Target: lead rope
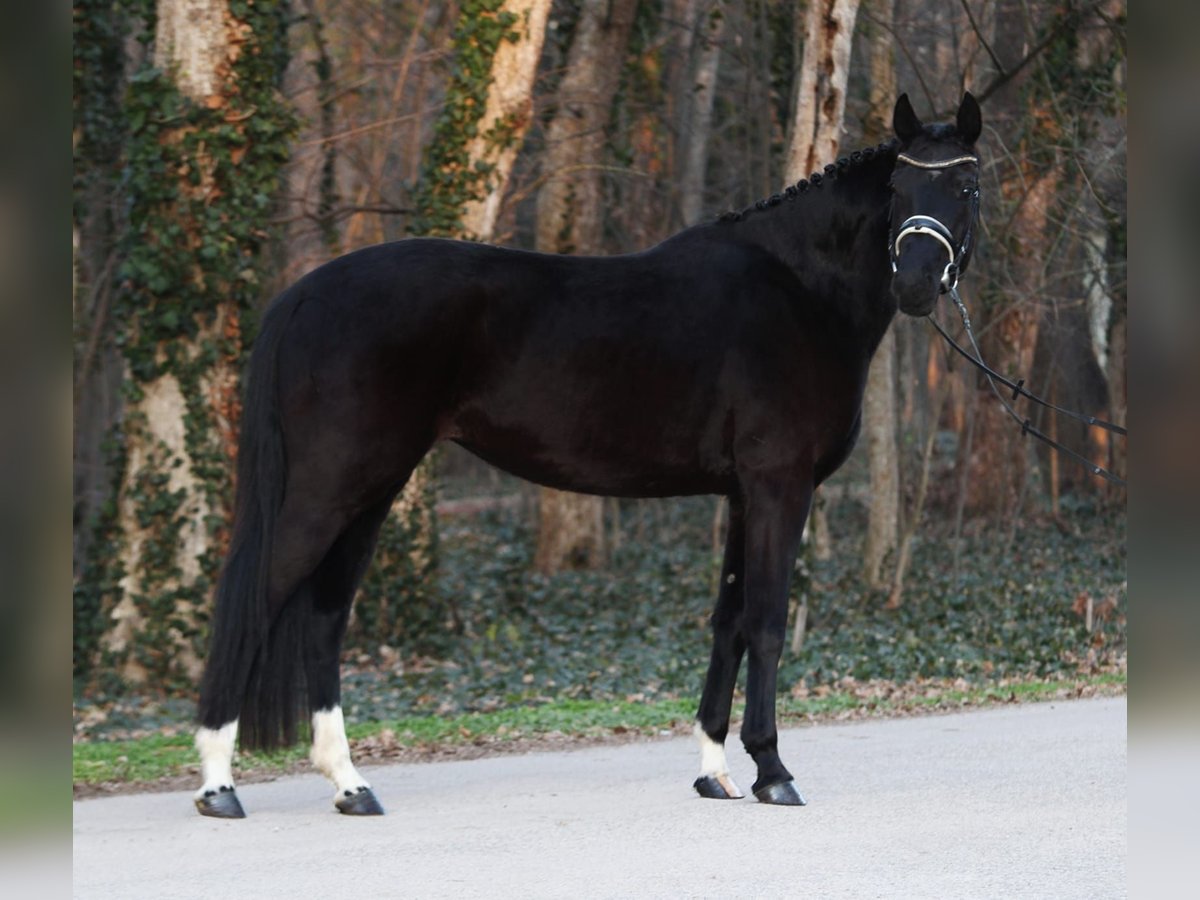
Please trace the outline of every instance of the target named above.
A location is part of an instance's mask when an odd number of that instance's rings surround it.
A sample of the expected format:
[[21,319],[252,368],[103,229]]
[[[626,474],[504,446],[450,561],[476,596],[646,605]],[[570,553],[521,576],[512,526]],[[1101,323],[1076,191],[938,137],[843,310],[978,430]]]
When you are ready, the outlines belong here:
[[993,370],[982,361],[982,355],[972,330],[969,314],[954,285],[947,291],[958,309],[971,345],[975,352],[974,356],[958,344],[931,314],[927,318],[952,348],[984,373],[991,389],[1009,416],[1021,425],[1022,436],[1029,434],[1076,461],[1091,472],[1118,486],[1126,487],[1126,481],[1088,460],[1080,454],[1049,437],[1034,426],[1028,418],[1022,418],[996,387],[996,380],[1012,390],[1011,399],[1014,403],[1019,396],[1023,396],[1048,409],[1071,417],[1087,425],[1103,428],[1122,436],[1128,436],[1125,428],[1092,416],[1088,416],[1060,407],[1042,399],[1024,388],[1025,379],[1013,382]]

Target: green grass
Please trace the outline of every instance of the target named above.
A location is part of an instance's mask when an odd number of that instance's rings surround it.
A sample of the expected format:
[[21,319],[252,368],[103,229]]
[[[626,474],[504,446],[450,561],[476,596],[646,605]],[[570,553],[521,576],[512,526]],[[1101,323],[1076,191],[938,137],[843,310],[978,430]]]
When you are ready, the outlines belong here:
[[[392,749],[427,750],[476,743],[500,744],[562,734],[583,739],[630,733],[652,735],[690,725],[695,712],[695,699],[659,699],[641,702],[588,700],[562,700],[537,706],[520,706],[495,711],[444,716],[407,716],[352,726],[347,730],[352,741],[387,735]],[[1082,688],[1119,689],[1127,684],[1125,673],[1082,676],[1071,680],[1034,681],[959,687],[939,685],[900,686],[895,694],[872,695],[871,685],[829,691],[820,697],[781,697],[778,708],[781,725],[851,713],[884,715],[1003,702],[1048,700]],[[78,785],[149,782],[193,772],[198,761],[189,735],[159,736],[131,740],[78,743],[73,748],[73,781]],[[269,754],[239,754],[238,769],[281,774],[295,768],[307,754],[304,745]]]

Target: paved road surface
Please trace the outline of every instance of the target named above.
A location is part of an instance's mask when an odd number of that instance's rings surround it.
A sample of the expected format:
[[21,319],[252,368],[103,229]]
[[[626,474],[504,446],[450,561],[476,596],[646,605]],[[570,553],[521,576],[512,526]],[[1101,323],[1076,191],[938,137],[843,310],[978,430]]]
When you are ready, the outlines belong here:
[[[325,780],[312,774],[238,788],[249,818],[235,822],[195,816],[188,793],[133,795],[74,803],[74,885],[77,898],[598,897],[971,897],[1106,898],[1126,895],[1126,700],[1118,698],[1007,707],[952,715],[798,728],[781,734],[782,751],[810,804],[804,808],[767,807],[754,801],[701,801],[689,788],[698,757],[689,739],[460,762],[379,767],[366,770],[389,815],[355,820],[335,813]],[[753,780],[751,762],[740,749],[730,754],[733,774],[744,790]]]

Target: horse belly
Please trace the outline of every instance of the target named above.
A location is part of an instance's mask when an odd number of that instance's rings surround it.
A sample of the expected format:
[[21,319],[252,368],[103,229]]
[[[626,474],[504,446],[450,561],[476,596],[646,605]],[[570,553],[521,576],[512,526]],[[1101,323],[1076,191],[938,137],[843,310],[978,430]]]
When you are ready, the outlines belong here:
[[681,410],[639,404],[619,390],[606,403],[593,396],[583,404],[563,397],[548,397],[544,391],[524,397],[524,403],[502,409],[469,406],[456,414],[450,438],[489,463],[526,480],[557,489],[608,496],[655,497],[728,492],[732,477],[732,461],[718,428],[705,417],[685,416]]

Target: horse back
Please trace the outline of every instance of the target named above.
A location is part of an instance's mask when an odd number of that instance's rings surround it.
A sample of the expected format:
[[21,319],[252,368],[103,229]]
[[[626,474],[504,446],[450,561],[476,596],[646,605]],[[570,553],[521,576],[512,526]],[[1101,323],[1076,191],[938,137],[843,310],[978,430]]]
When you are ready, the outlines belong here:
[[529,480],[566,489],[628,497],[730,491],[739,458],[758,466],[813,465],[834,433],[850,429],[837,410],[855,401],[855,375],[836,378],[837,326],[803,296],[803,285],[769,255],[698,228],[644,253],[613,257],[554,256],[454,241],[412,240],[373,247],[343,257],[313,272],[299,286],[309,299],[298,315],[301,356],[331,396],[355,398],[342,417],[372,423],[372,434],[419,429],[429,438],[455,440],[488,461]]

